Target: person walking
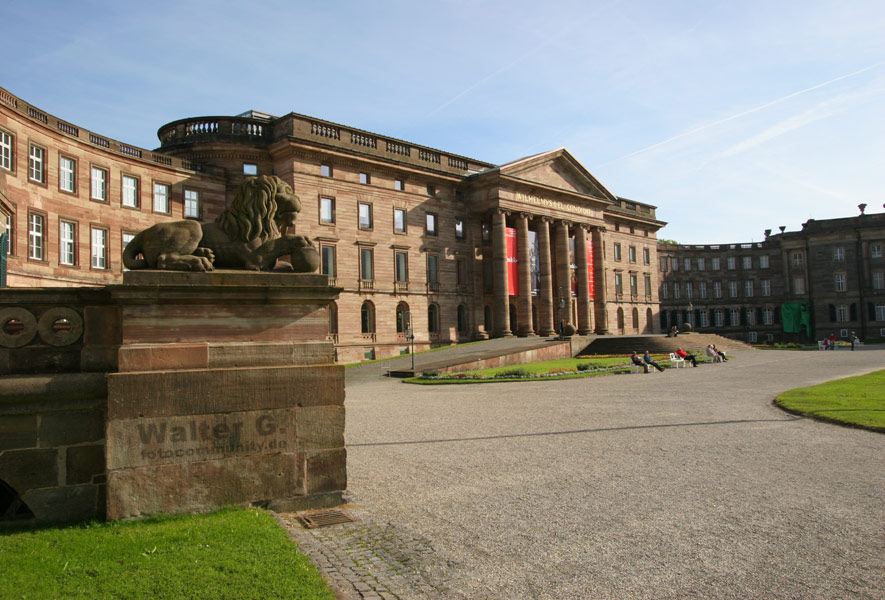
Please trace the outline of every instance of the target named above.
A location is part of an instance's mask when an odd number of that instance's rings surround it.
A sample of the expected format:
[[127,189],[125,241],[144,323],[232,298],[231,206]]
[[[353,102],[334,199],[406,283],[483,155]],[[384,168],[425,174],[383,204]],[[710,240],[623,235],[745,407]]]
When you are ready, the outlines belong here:
[[654,361],[648,350],[646,350],[643,359],[646,364],[652,366],[659,371],[662,372],[664,371],[664,368],[660,366],[657,362]]
[[850,334],[850,347],[851,351],[855,351],[856,335],[855,331],[851,331]]

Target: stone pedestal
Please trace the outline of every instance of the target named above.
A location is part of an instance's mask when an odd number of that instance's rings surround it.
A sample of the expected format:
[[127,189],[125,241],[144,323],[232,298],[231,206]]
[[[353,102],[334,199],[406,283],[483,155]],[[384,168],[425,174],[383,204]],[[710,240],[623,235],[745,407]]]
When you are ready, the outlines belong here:
[[233,504],[256,503],[291,509],[337,505],[346,486],[346,455],[344,445],[344,370],[334,363],[334,346],[325,340],[327,324],[326,306],[339,295],[323,275],[234,272],[193,273],[133,271],[125,273],[123,285],[108,288],[115,304],[119,306],[122,343],[118,355],[118,373],[108,374],[107,459],[107,518],[115,519],[158,513],[199,512]]

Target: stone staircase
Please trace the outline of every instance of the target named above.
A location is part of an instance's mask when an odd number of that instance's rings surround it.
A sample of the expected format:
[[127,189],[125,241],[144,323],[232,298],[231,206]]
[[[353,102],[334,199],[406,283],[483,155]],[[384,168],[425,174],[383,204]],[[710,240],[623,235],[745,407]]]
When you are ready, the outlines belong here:
[[579,356],[604,355],[628,355],[635,351],[641,354],[647,349],[651,354],[672,352],[681,347],[696,355],[704,356],[707,345],[714,344],[718,349],[726,352],[754,350],[751,346],[741,341],[730,339],[714,334],[690,333],[683,333],[678,336],[669,338],[664,335],[608,336],[597,337],[577,355]]

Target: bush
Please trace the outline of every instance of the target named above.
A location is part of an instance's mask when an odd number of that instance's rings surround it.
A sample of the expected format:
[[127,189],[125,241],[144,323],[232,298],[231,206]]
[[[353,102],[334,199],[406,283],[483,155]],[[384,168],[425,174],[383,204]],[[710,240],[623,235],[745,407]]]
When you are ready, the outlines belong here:
[[501,378],[522,378],[531,376],[530,372],[523,368],[516,368],[514,369],[510,369],[497,373],[494,377]]
[[429,378],[432,377],[437,377],[440,375],[440,371],[430,370],[428,371],[423,371],[421,377]]

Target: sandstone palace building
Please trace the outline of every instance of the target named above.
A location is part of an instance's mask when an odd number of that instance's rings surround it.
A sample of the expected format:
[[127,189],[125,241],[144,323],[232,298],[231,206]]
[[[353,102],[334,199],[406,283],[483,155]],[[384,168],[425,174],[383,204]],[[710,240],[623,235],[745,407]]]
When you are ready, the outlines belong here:
[[656,234],[665,223],[656,219],[654,206],[621,198],[611,192],[563,148],[496,165],[294,113],[278,117],[252,111],[235,117],[196,117],[160,126],[158,150],[139,148],[84,129],[49,114],[0,88],[0,216],[8,233],[7,282],[11,286],[88,286],[120,282],[122,275],[121,250],[137,232],[157,222],[182,219],[213,220],[224,208],[245,176],[274,174],[289,183],[304,203],[295,231],[312,239],[322,257],[322,272],[343,291],[329,312],[329,332],[342,362],[405,352],[411,334],[418,348],[498,336],[548,336],[570,326],[580,333],[652,333],[660,331],[658,248]]

